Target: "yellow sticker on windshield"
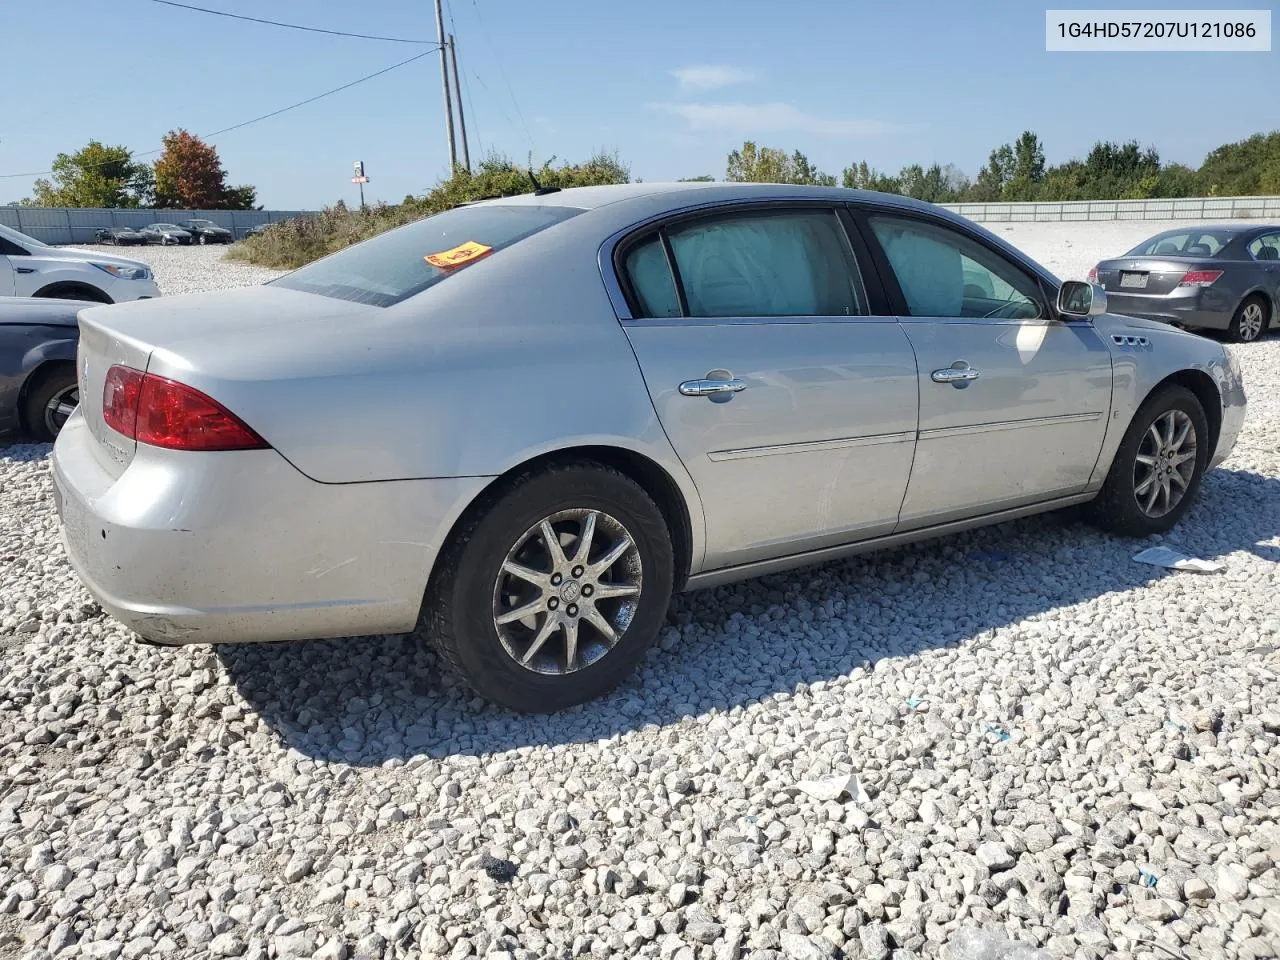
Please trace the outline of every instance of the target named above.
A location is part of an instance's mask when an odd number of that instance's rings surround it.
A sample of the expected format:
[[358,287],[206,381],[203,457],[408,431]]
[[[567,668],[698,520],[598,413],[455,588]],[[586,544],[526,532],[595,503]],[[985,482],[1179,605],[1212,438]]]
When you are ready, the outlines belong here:
[[492,247],[472,241],[468,241],[460,245],[442,252],[427,255],[423,258],[430,264],[439,268],[447,269],[462,265],[480,258],[492,251]]

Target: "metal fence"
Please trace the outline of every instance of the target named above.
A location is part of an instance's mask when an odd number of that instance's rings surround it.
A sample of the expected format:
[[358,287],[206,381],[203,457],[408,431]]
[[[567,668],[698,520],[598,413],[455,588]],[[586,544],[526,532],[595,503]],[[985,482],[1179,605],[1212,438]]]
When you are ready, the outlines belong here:
[[187,219],[206,219],[230,230],[237,239],[242,238],[247,230],[257,225],[301,217],[314,217],[316,211],[251,211],[94,208],[71,208],[0,206],[0,223],[43,242],[51,244],[78,244],[95,242],[97,229],[113,226],[129,227],[137,229],[156,222],[180,223]]
[[1043,222],[1066,221],[1157,220],[1230,220],[1237,219],[1280,220],[1280,196],[1260,197],[1200,198],[1022,203],[973,203],[943,204],[946,208],[976,222]]

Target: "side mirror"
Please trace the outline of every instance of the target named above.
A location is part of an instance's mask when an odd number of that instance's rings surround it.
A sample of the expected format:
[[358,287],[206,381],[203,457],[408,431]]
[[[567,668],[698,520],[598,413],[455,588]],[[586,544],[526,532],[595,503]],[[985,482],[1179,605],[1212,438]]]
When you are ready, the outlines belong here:
[[1080,281],[1065,281],[1060,288],[1057,299],[1057,310],[1063,316],[1076,319],[1090,319],[1107,312],[1107,298],[1104,288],[1096,283]]

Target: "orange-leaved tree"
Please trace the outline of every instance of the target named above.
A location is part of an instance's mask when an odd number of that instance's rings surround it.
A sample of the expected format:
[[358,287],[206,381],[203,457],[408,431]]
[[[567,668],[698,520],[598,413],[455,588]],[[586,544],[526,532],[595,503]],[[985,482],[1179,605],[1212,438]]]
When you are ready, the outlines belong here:
[[250,186],[227,187],[226,174],[215,148],[183,129],[171,131],[163,138],[163,153],[155,163],[155,194],[157,207],[189,209],[253,209],[257,192]]

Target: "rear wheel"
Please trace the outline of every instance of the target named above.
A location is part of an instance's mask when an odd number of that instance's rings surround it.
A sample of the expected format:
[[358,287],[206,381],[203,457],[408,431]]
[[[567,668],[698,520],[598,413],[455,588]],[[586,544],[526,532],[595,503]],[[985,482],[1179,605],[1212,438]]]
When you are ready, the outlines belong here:
[[1124,435],[1101,493],[1086,509],[1090,520],[1104,529],[1127,536],[1141,537],[1170,530],[1181,518],[1196,496],[1211,453],[1208,421],[1200,401],[1190,390],[1172,383],[1156,391],[1143,403]]
[[209,242],[205,234],[201,233],[198,237],[198,243],[201,245],[205,245]]
[[24,422],[31,437],[40,442],[52,442],[75,409],[78,403],[78,387],[74,367],[69,363],[52,368],[49,372],[38,375],[39,379],[34,382],[27,392],[23,408]]
[[1253,294],[1243,300],[1233,316],[1228,332],[1230,339],[1236,342],[1251,342],[1257,340],[1266,329],[1268,320],[1266,304],[1263,298]]
[[453,537],[440,558],[427,598],[427,628],[444,659],[480,695],[517,711],[552,712],[596,698],[628,677],[664,622],[673,586],[673,551],[663,515],[643,489],[620,472],[592,464],[580,463],[549,467],[521,476]]

